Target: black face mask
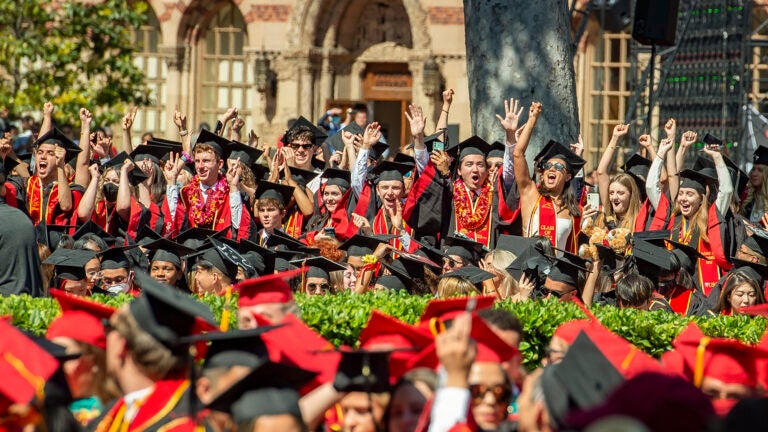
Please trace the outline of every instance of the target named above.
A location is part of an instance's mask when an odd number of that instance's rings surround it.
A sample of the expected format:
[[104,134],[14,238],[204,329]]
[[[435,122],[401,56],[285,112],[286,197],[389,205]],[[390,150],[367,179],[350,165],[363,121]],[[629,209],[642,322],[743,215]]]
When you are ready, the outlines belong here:
[[674,279],[669,279],[671,280],[659,281],[657,283],[657,287],[660,292],[665,291],[667,291],[673,289],[676,285],[676,280]]
[[105,183],[102,187],[102,192],[106,201],[111,202],[115,202],[117,198],[118,192],[118,185],[111,183]]

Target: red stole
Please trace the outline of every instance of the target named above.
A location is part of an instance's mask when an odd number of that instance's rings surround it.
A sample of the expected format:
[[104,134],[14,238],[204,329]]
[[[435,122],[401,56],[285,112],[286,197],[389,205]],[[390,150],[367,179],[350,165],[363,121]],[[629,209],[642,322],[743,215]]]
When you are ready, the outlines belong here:
[[[641,204],[640,208],[635,220],[634,227],[634,232],[642,232],[648,230],[654,231],[657,230],[663,230],[667,223],[666,219],[669,209],[669,202],[666,198],[662,193],[662,197],[659,202],[658,208],[655,212],[648,198]],[[657,218],[656,215],[664,215],[661,217]]]
[[6,182],[4,186],[5,186],[6,190],[5,195],[5,203],[10,206],[18,208],[17,190],[14,184],[10,182]]
[[688,313],[693,295],[693,290],[686,289],[682,287],[676,286],[673,291],[668,301],[669,304],[675,313],[684,316]]
[[[698,252],[705,257],[697,259],[697,274],[695,275],[704,294],[708,296],[719,280],[722,274],[716,255],[719,248],[720,252],[719,255],[723,256],[721,238],[719,231],[719,223],[714,223],[714,230],[711,222],[708,230],[708,235],[709,241],[704,241],[699,234],[693,232],[696,227],[688,227],[688,221],[679,214],[669,222],[668,229],[672,230],[679,222],[680,230],[677,236],[679,242],[688,245],[695,246]],[[710,222],[712,216],[712,212],[715,211],[715,221],[718,221],[716,214],[715,204],[710,207]],[[676,236],[673,230],[671,235]]]
[[[391,234],[398,235],[394,228],[388,223],[384,208],[382,207],[376,214],[372,228],[374,234]],[[398,250],[405,251],[403,244],[397,236],[388,243]],[[415,252],[417,244],[415,242],[411,242],[410,246],[407,252]],[[403,221],[404,229],[412,236],[413,234],[413,230]]]
[[347,204],[353,189],[349,188],[342,197],[336,208],[331,214],[329,222],[329,226],[334,226],[336,238],[341,241],[344,241],[352,237],[358,231],[358,227],[352,223],[351,218],[347,211]]
[[190,385],[189,380],[166,380],[158,381],[150,394],[141,404],[133,420],[127,425],[123,424],[123,419],[127,407],[122,398],[118,400],[101,421],[94,430],[98,432],[123,431],[137,431],[144,430],[166,419],[188,389]]
[[[538,202],[534,207],[529,222],[529,227],[528,231],[529,235],[535,230],[530,230],[530,225],[533,221],[533,217],[538,207],[539,217],[539,221],[538,234],[547,237],[555,248],[557,245],[557,215],[552,198],[548,196],[540,195]],[[566,250],[572,253],[576,253],[575,249],[577,244],[576,239],[580,230],[580,217],[571,217],[572,221],[572,227],[570,235],[567,240],[566,245]]]
[[58,203],[58,185],[54,183],[47,201],[47,206],[43,209],[43,205],[45,201],[44,196],[44,188],[40,179],[36,174],[29,178],[27,185],[27,197],[29,214],[35,226],[44,220],[47,224],[51,224],[53,216],[55,212],[55,208]]
[[283,224],[283,229],[285,233],[294,238],[298,238],[301,234],[303,230],[304,222],[304,216],[298,208],[289,215],[287,221]]
[[515,209],[512,209],[507,206],[502,176],[501,174],[497,176],[497,184],[496,188],[497,198],[498,214],[501,220],[506,223],[510,223],[519,216],[520,212],[520,208],[519,203]]

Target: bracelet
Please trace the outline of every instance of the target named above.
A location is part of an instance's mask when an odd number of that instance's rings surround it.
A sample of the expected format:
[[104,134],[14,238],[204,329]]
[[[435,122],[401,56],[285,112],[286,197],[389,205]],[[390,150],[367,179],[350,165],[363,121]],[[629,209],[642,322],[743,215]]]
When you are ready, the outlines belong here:
[[449,114],[449,111],[444,109],[442,109],[442,112],[446,112],[444,113]]
[[607,149],[615,150],[616,148],[616,146],[607,146]]
[[182,137],[186,137],[184,136],[188,135],[189,131],[187,130],[183,130],[179,132],[179,135]]
[[657,158],[661,160],[663,161],[661,162],[665,162],[665,159],[658,155],[657,154]]

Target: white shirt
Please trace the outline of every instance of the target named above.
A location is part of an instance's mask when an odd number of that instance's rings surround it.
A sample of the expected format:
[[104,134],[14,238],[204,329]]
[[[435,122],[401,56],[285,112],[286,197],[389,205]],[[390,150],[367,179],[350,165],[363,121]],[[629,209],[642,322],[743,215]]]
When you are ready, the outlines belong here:
[[135,391],[124,395],[123,398],[126,408],[123,421],[130,424],[137,414],[141,406],[141,402],[145,400],[150,395],[154,389],[154,386]]

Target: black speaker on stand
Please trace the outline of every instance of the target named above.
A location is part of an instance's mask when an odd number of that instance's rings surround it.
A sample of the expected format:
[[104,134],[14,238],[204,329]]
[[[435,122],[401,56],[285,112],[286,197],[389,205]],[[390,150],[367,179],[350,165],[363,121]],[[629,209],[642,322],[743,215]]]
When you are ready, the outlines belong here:
[[636,0],[633,33],[633,38],[642,44],[649,45],[671,46],[675,44],[676,40],[676,33],[678,18],[679,0]]

